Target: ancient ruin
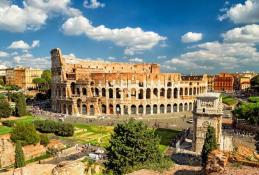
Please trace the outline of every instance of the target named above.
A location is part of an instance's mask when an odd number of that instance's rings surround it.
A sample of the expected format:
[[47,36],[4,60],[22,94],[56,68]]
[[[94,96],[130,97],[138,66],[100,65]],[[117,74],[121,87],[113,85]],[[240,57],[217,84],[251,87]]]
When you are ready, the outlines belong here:
[[144,63],[138,64],[130,63],[99,61],[81,60],[63,56],[60,49],[54,49],[51,51],[52,75],[52,111],[60,113],[74,115],[89,115],[112,114],[152,114],[169,113],[187,111],[192,111],[194,101],[196,96],[207,92],[207,76],[184,76],[179,73],[160,73],[160,64],[148,64]]

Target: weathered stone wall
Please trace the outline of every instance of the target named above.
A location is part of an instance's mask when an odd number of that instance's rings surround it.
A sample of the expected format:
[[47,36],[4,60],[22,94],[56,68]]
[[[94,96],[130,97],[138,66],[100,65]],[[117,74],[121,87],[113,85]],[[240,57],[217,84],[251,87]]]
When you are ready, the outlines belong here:
[[60,49],[55,49],[51,50],[52,69],[52,110],[56,112],[67,114],[99,115],[102,114],[147,114],[168,113],[186,111],[191,111],[193,108],[193,103],[197,95],[207,92],[207,79],[206,75],[202,76],[183,76],[178,73],[160,73],[160,65],[156,64],[141,64],[119,63],[115,63],[100,61],[89,61],[72,59],[63,57]]

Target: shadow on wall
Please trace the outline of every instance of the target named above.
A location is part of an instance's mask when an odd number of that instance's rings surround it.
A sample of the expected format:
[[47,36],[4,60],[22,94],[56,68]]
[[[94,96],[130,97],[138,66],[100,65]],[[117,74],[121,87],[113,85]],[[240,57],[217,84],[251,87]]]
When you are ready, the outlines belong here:
[[202,175],[202,172],[201,171],[187,170],[178,170],[178,171],[173,174],[176,175]]

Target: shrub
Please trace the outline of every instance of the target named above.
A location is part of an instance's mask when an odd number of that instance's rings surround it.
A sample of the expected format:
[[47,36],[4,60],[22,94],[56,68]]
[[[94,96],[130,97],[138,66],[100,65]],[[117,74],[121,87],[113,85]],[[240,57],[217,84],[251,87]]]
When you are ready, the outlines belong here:
[[26,115],[26,102],[25,97],[21,92],[17,97],[16,106],[15,110],[16,112],[16,116],[20,116],[18,117]]
[[12,127],[14,126],[15,122],[14,120],[5,120],[7,121],[3,121],[2,124],[3,126]]
[[48,145],[49,141],[48,135],[46,134],[40,134],[40,144],[46,146]]
[[15,166],[14,164],[15,168],[17,168],[24,167],[25,165],[25,161],[24,154],[22,149],[22,145],[20,141],[19,140],[16,144],[15,149]]
[[40,140],[39,136],[33,124],[29,124],[22,122],[16,122],[16,124],[13,128],[13,130],[11,134],[11,140],[16,143],[18,141],[20,141],[22,145],[35,144],[39,142]]
[[63,136],[67,137],[69,136],[73,136],[74,132],[74,126],[71,124],[67,123],[63,123],[50,120],[37,120],[39,121],[35,121],[34,123],[37,130],[42,133],[54,133],[59,136]]
[[9,101],[7,101],[3,99],[1,100],[0,101],[0,118],[6,118],[10,116],[12,111],[11,110],[10,106],[8,102]]

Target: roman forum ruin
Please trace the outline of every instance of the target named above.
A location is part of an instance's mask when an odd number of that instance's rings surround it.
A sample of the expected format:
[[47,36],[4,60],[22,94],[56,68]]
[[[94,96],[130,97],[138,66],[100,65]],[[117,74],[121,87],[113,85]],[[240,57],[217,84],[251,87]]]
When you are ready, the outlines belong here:
[[62,56],[61,50],[57,48],[51,50],[52,78],[52,110],[55,112],[72,115],[94,115],[109,114],[128,115],[133,114],[138,115],[151,114],[172,113],[186,111],[192,111],[196,96],[207,92],[207,75],[197,76],[184,76],[179,73],[160,73],[160,64],[148,64],[144,63],[138,64],[117,62],[97,61],[83,60]]

